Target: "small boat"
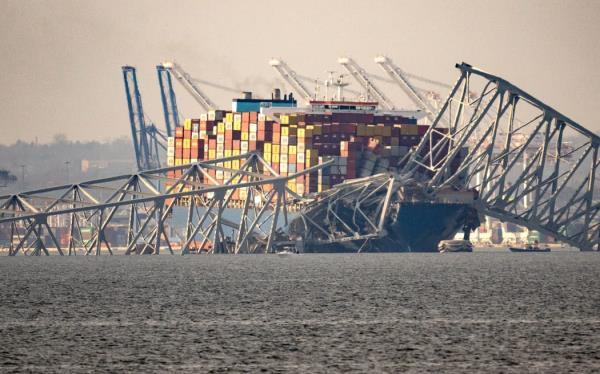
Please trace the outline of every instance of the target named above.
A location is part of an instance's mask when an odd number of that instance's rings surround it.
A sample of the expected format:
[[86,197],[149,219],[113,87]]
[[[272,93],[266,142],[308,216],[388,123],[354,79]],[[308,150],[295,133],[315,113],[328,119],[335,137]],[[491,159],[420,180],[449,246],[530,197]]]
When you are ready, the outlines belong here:
[[283,257],[294,255],[298,255],[300,253],[288,250],[283,250],[275,253],[278,254],[276,255]]
[[532,246],[530,245],[525,248],[509,247],[509,250],[512,252],[522,253],[529,252],[551,252],[550,248],[546,247],[547,248],[541,248],[537,246]]
[[473,247],[471,242],[467,240],[441,240],[438,246],[438,250],[440,253],[457,252],[473,252]]

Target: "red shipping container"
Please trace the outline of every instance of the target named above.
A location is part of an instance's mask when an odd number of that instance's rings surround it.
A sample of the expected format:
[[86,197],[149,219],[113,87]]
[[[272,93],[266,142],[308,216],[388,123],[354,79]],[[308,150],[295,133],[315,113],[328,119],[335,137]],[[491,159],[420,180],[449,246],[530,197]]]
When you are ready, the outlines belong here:
[[183,148],[177,148],[179,149],[175,149],[175,158],[181,159],[182,157],[183,159]]
[[176,127],[175,132],[175,137],[178,138],[183,138],[183,127]]
[[264,131],[262,132],[264,132],[266,128],[265,123],[264,121],[262,121],[258,122],[258,124],[257,128],[258,132]]
[[190,151],[190,158],[193,159],[198,159],[199,157],[199,152],[197,148],[196,149],[192,148]]
[[258,118],[258,112],[249,112],[249,118],[251,123],[256,123]]
[[191,130],[184,130],[183,134],[184,134],[183,138],[186,139],[191,139]]
[[190,159],[191,157],[191,149],[189,148],[184,148],[183,151],[183,159]]
[[240,150],[240,146],[241,142],[240,140],[233,140],[232,147],[233,150]]
[[242,115],[242,123],[249,123],[250,121],[250,113],[248,112],[243,112]]

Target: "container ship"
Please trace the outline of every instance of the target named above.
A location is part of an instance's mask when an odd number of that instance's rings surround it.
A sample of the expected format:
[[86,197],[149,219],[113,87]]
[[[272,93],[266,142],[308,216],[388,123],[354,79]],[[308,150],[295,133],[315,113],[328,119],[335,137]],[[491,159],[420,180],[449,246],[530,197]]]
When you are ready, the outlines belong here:
[[[183,126],[176,128],[174,137],[168,138],[167,165],[172,166],[234,156],[257,150],[274,170],[285,177],[329,160],[334,160],[329,166],[289,181],[288,188],[303,197],[322,193],[346,181],[382,173],[396,174],[409,150],[418,144],[429,127],[418,122],[425,115],[420,111],[379,111],[377,101],[314,100],[306,107],[298,107],[297,102],[291,93],[282,97],[279,90],[275,90],[270,99],[257,99],[247,92],[244,98],[233,99],[231,110],[217,110],[202,114],[199,118],[185,119]],[[467,200],[434,203],[412,198],[404,198],[393,205],[395,210],[386,223],[387,236],[369,242],[368,251],[436,251],[438,242],[452,237],[466,226],[478,226],[477,218]],[[355,251],[356,246],[350,242],[327,245],[304,246],[303,251],[326,252]],[[232,177],[225,171],[209,170],[210,176],[221,183]],[[238,189],[231,200],[232,207],[246,198],[244,189]],[[223,167],[236,169],[240,167],[238,160],[223,162]],[[170,178],[180,177],[174,170]],[[186,205],[183,198],[178,204]]]

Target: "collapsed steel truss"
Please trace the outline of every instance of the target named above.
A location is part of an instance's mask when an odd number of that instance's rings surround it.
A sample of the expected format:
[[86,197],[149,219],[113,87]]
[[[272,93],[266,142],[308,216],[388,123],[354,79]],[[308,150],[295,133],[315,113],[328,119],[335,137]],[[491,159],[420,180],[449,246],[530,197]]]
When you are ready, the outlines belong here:
[[[549,234],[582,250],[598,249],[600,231],[597,174],[599,137],[567,117],[502,78],[489,74],[463,63],[457,65],[461,75],[431,127],[403,168],[403,172],[419,177],[428,190],[434,194],[437,190],[451,186],[461,189],[474,188],[480,194],[475,206],[484,214]],[[468,97],[470,90],[481,92],[477,98]]]
[[[12,240],[10,244],[9,255],[26,254],[35,255],[55,253],[62,255],[113,253],[116,244],[107,239],[107,229],[121,222],[127,227],[127,236],[121,246],[126,254],[159,253],[163,249],[173,253],[178,249],[170,240],[167,229],[172,212],[177,203],[187,210],[187,220],[182,237],[181,254],[197,249],[215,253],[230,253],[271,251],[277,238],[277,230],[282,223],[287,224],[290,202],[303,200],[287,187],[287,181],[327,166],[327,162],[287,176],[279,176],[257,152],[187,165],[159,169],[32,191],[0,197],[0,224],[10,230]],[[57,227],[50,226],[49,221],[63,218],[68,223],[67,244],[61,247]],[[227,217],[224,211],[228,207],[239,213],[239,217]],[[221,183],[211,175],[211,170],[224,175],[225,181]],[[240,168],[227,167],[231,162],[239,162]],[[86,238],[85,229],[91,234]]]
[[302,240],[309,245],[315,245],[366,241],[385,236],[385,225],[393,195],[401,184],[395,176],[386,174],[380,174],[369,177],[351,180],[338,185],[322,194],[299,211],[299,217],[293,221],[290,230],[293,235],[301,236]]

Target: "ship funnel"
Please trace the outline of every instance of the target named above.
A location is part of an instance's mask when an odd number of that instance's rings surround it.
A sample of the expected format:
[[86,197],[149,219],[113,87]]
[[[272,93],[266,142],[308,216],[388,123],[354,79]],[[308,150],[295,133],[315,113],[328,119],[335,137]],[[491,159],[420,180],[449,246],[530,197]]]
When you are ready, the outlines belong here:
[[252,99],[252,92],[248,91],[243,91],[243,93],[244,99],[248,100]]

